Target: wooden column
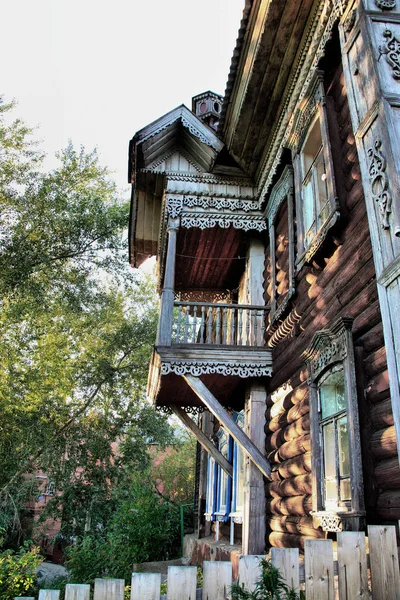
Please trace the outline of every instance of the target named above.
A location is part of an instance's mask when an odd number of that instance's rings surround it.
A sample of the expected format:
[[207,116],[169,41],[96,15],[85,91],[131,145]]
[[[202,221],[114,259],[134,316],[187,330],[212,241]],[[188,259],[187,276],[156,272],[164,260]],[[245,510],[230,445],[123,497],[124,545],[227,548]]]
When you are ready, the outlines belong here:
[[378,293],[382,317],[389,376],[392,405],[398,443],[400,439],[400,392],[399,388],[400,370],[400,148],[400,81],[399,64],[400,22],[399,1],[359,0],[350,4],[341,22],[340,31],[343,65],[352,122],[360,164],[378,286]]
[[161,298],[161,309],[158,327],[157,338],[157,344],[163,346],[170,346],[171,344],[174,295],[175,271],[176,248],[177,238],[177,234],[180,222],[179,218],[173,218],[169,217],[167,228],[168,236],[168,243],[163,288]]
[[[242,539],[242,550],[245,555],[261,554],[264,550],[265,546],[266,525],[265,521],[266,503],[263,473],[247,458],[245,466],[245,494]],[[250,385],[245,405],[245,423],[244,428],[245,432],[259,450],[263,453],[265,446],[265,434],[264,430],[266,398],[266,391],[264,386],[255,382]]]

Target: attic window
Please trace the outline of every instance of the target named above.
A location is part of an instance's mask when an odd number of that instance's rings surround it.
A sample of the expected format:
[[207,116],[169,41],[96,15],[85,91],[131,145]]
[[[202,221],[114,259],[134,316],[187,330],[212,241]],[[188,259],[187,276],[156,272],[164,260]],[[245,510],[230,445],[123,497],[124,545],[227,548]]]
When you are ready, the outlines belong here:
[[202,102],[199,107],[199,112],[202,114],[206,112],[207,108],[207,104],[206,102]]
[[214,111],[218,113],[220,110],[220,106],[216,101],[214,104]]

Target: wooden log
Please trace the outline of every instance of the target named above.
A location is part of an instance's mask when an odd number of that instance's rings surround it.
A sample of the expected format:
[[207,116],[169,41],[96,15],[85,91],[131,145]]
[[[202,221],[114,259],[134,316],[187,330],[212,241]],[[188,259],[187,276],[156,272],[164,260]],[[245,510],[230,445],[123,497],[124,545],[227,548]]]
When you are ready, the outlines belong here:
[[232,566],[231,562],[225,561],[203,561],[203,579],[202,600],[226,600],[227,598],[231,598],[230,589],[232,585]]
[[91,591],[90,585],[84,584],[67,584],[65,588],[65,600],[90,600],[90,589]]
[[305,542],[305,588],[307,600],[320,600],[323,598],[326,600],[334,600],[335,596],[334,587],[333,548],[331,540],[315,540],[307,539]]
[[400,490],[389,490],[380,494],[378,498],[377,505],[377,512],[381,518],[386,520],[393,521],[400,519]]
[[233,477],[233,468],[231,463],[227,460],[210,440],[182,408],[171,404],[171,410],[174,412],[187,428],[196,438],[201,445],[214,459],[217,463],[229,476]]
[[310,436],[311,435],[307,434],[295,439],[284,443],[277,452],[280,460],[292,458],[298,455],[303,454],[311,449]]
[[371,438],[371,442],[370,446],[372,455],[378,459],[384,459],[393,457],[397,455],[397,445],[395,428],[396,427],[392,426],[387,428],[379,430],[374,433]]
[[380,488],[384,490],[391,489],[400,489],[400,470],[399,463],[397,455],[396,457],[387,459],[379,462],[375,469],[374,473],[376,485]]
[[124,595],[125,581],[122,579],[106,579],[96,578],[94,586],[94,595],[93,600],[124,600]]
[[266,436],[265,444],[267,452],[278,449],[283,443],[297,438],[304,435],[310,431],[310,423],[309,418],[308,413],[289,424],[284,428],[278,430],[271,434]]
[[359,341],[362,343],[364,349],[365,355],[367,355],[383,347],[384,345],[383,326],[381,321],[373,327],[360,337]]
[[299,564],[299,553],[297,548],[288,549],[272,548],[271,553],[271,562],[279,571],[284,581],[289,588],[293,588],[299,594],[300,581]]
[[372,586],[372,593],[374,600],[398,600],[399,596],[399,585],[400,577],[396,538],[396,530],[394,526],[368,526],[368,533],[370,556],[370,562]]
[[[371,424],[374,430],[384,429],[394,424],[394,420],[393,416],[391,400],[389,396],[389,398],[383,400],[372,406],[370,410],[370,418]],[[389,390],[386,391],[389,393]]]
[[300,475],[279,481],[272,481],[268,486],[270,495],[274,497],[297,496],[312,493],[312,478],[310,473]]
[[281,548],[297,548],[302,549],[304,548],[305,536],[298,535],[294,534],[277,532],[271,532],[268,538],[269,542],[272,547]]
[[245,589],[251,592],[255,591],[255,586],[261,577],[262,572],[260,562],[266,556],[260,555],[242,555],[239,559],[238,578],[238,582],[240,586],[244,586]]
[[193,600],[196,596],[197,575],[197,571],[196,567],[184,566],[168,566],[168,572],[167,595],[167,600]]
[[390,393],[388,370],[387,369],[382,372],[374,376],[370,381],[368,387],[366,391],[366,396],[368,400],[373,403],[377,403],[388,398]]
[[278,465],[279,476],[283,479],[296,475],[300,475],[311,472],[311,452],[306,452],[306,453],[285,461]]
[[268,519],[270,529],[273,531],[291,533],[318,538],[323,538],[327,535],[319,528],[315,530],[313,523],[313,518],[310,516],[296,516],[274,515]]
[[269,461],[262,455],[260,451],[236,423],[199,378],[188,374],[182,376],[191,388],[199,397],[205,405],[223,425],[230,434],[240,446],[244,452],[262,473],[269,479],[271,472],[271,467]]
[[386,351],[385,347],[382,347],[367,356],[364,362],[366,375],[371,378],[387,369]]
[[309,515],[312,508],[312,500],[311,495],[303,495],[299,496],[280,498],[274,498],[267,503],[267,509],[270,513],[275,514],[300,516]]
[[379,306],[379,302],[376,297],[374,300],[371,300],[370,304],[362,310],[356,315],[354,315],[353,328],[352,327],[354,341],[357,341],[359,335],[360,335],[368,329],[373,326],[381,320],[380,310]]
[[338,532],[337,537],[338,567],[339,598],[349,598],[369,600],[367,560],[366,553],[365,534],[362,532]]
[[131,600],[160,600],[161,578],[161,573],[132,573],[131,586]]

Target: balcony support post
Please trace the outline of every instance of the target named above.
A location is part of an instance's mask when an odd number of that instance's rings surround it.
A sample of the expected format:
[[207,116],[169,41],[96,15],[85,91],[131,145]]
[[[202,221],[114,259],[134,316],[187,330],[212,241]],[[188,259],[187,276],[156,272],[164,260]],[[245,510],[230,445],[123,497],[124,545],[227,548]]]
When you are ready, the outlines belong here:
[[175,269],[177,234],[181,219],[169,217],[167,227],[168,237],[166,262],[163,287],[161,298],[161,308],[157,336],[157,345],[170,346],[172,339],[172,328],[174,297]]
[[181,375],[191,388],[202,401],[209,411],[213,414],[240,446],[245,454],[263,474],[266,478],[271,479],[271,467],[269,462],[257,447],[234,421],[225,409],[221,405],[215,397],[198,377],[190,374]]
[[170,407],[172,411],[183,423],[196,438],[201,445],[214,459],[217,463],[229,476],[233,477],[233,469],[232,465],[222,454],[203,432],[182,408],[172,405]]

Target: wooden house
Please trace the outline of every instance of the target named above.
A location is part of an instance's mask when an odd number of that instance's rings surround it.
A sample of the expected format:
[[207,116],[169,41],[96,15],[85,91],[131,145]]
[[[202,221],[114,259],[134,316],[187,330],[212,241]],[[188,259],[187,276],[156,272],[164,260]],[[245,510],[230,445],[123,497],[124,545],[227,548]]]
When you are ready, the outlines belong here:
[[[159,327],[149,374],[148,394],[155,405],[177,414],[199,440],[198,483],[198,538],[225,537],[227,544],[240,541],[242,553],[258,554],[269,546],[302,548],[306,537],[335,537],[337,530],[361,530],[369,523],[396,523],[400,516],[400,472],[396,436],[400,435],[400,0],[246,0],[224,98],[208,91],[194,98],[191,110],[182,105],[136,133],[130,144],[129,160],[132,189],[130,252],[133,267],[152,254],[157,256],[161,303]],[[203,557],[214,550],[201,550]]]

